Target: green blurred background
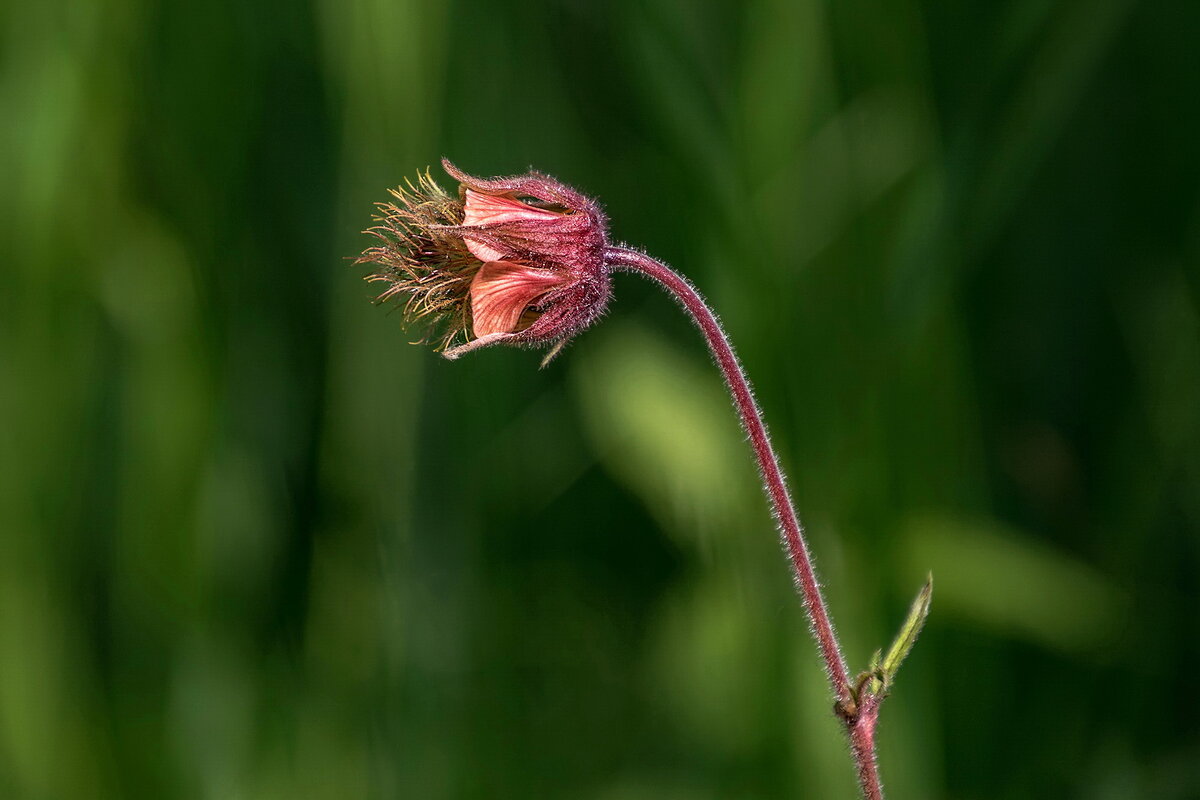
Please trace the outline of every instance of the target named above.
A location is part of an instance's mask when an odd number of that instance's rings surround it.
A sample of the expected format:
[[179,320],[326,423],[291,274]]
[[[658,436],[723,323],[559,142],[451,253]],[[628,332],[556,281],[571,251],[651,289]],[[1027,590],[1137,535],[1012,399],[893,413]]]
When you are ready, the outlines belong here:
[[349,263],[384,191],[444,155],[484,176],[540,168],[604,200],[617,238],[643,247],[692,276],[724,318],[759,392],[854,668],[887,640],[929,568],[937,576],[932,619],[882,713],[880,755],[890,798],[1200,798],[1200,736],[1194,680],[1200,653],[1200,3],[1121,0],[618,2],[116,0],[6,3],[0,60],[0,798],[560,798],[654,800],[853,797],[853,779],[823,677],[740,432],[698,337],[668,298],[635,277],[618,277],[611,314],[544,372],[530,352],[492,350],[452,364],[417,346]]

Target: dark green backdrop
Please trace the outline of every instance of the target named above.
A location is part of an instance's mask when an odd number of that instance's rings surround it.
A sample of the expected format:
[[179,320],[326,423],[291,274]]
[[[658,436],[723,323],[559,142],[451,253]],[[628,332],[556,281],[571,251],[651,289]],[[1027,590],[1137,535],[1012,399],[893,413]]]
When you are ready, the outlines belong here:
[[478,175],[542,169],[603,199],[616,235],[680,267],[709,295],[739,347],[786,465],[853,665],[885,642],[929,568],[937,578],[932,619],[882,714],[880,753],[890,798],[1200,798],[1200,736],[1194,687],[1200,650],[1200,57],[1200,3],[1128,0],[620,2],[105,0],[8,3],[3,4],[0,91],[0,798],[337,798],[654,800],[852,798],[853,778],[816,657],[739,430],[700,342],[673,304],[635,277],[619,277],[611,314],[544,372],[531,352],[487,351],[451,364],[416,346],[348,262],[386,189],[446,155]]

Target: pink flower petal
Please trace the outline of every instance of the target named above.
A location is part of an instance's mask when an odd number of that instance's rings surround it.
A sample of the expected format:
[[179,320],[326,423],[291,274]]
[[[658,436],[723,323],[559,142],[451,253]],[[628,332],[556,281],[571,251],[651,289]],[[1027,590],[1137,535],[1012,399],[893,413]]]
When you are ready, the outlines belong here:
[[[535,208],[510,197],[484,194],[467,188],[463,225],[481,225],[519,221],[549,221],[562,217],[560,213],[544,209]],[[485,262],[502,260],[507,254],[498,250],[492,245],[473,240],[468,233],[464,238],[468,250],[476,257]]]
[[486,262],[473,279],[470,290],[474,336],[481,338],[494,334],[508,334],[516,332],[522,316],[531,303],[547,292],[565,283],[566,279],[561,274],[548,270],[529,267],[504,261],[495,260]]

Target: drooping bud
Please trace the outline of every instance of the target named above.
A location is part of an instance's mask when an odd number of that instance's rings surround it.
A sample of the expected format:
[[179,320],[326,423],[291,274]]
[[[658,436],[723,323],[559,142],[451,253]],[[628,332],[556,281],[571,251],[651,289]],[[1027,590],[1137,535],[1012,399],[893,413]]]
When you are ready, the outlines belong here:
[[402,299],[406,319],[430,317],[444,326],[438,337],[439,347],[449,359],[488,345],[552,346],[550,357],[604,312],[611,293],[609,271],[603,258],[607,245],[606,220],[597,203],[549,177],[536,173],[506,178],[481,179],[470,176],[443,159],[444,170],[460,182],[459,200],[449,197],[426,173],[414,184],[391,191],[398,203],[379,204],[378,225],[368,231],[380,239],[380,244],[365,251],[357,261],[380,267],[368,280],[389,283],[379,300]]

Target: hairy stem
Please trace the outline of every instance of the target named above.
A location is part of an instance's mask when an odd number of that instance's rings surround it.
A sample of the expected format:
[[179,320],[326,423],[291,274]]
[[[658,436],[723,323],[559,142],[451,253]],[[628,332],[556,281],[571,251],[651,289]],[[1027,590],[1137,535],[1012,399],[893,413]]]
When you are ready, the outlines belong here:
[[869,800],[883,800],[875,757],[874,730],[878,705],[871,701],[859,709],[837,638],[814,570],[802,527],[797,517],[776,455],[771,445],[761,414],[739,361],[717,318],[691,283],[666,265],[639,251],[615,246],[607,251],[606,260],[610,267],[640,274],[657,282],[681,304],[701,331],[727,384],[738,414],[751,442],[764,484],[764,489],[779,525],[785,547],[794,569],[796,581],[817,642],[836,701],[835,707],[846,726],[863,796]]

